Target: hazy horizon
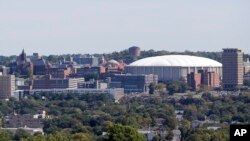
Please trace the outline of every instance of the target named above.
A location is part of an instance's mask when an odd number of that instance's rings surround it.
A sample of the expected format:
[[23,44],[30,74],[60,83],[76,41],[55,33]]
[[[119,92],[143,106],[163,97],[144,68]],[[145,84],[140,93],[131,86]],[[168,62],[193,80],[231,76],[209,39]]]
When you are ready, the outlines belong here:
[[172,1],[168,0],[148,1],[150,0],[124,1],[116,1],[108,0],[104,1],[96,0],[91,1],[85,0],[75,0],[73,1],[59,0],[48,1],[50,0],[39,1],[25,0],[20,1],[16,0],[11,0],[7,1],[0,1],[0,55],[8,56],[11,55],[19,55],[23,48],[29,56],[34,52],[44,55],[55,54],[55,55],[66,54],[73,54],[82,53],[80,54],[108,53],[124,50],[132,46],[138,46],[143,50],[149,50],[149,49],[181,52],[186,50],[193,51],[222,51],[222,48],[240,48],[245,53],[250,54],[250,15],[250,0],[244,0],[237,1],[233,0],[205,0],[207,1],[191,0],[187,1],[183,0]]

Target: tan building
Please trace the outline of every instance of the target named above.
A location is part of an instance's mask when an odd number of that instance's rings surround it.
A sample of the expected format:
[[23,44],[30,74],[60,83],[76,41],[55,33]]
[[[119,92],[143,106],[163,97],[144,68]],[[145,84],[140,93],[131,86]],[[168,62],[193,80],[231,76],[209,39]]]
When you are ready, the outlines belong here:
[[246,62],[244,62],[244,75],[246,75],[250,74],[250,64],[249,59],[248,57]]
[[222,57],[223,71],[223,89],[226,90],[235,90],[240,86],[243,84],[243,53],[240,49],[234,48],[225,48],[227,49],[223,49]]
[[1,71],[0,73],[0,99],[7,99],[11,97],[14,93],[15,89],[15,76],[13,75],[2,75]]

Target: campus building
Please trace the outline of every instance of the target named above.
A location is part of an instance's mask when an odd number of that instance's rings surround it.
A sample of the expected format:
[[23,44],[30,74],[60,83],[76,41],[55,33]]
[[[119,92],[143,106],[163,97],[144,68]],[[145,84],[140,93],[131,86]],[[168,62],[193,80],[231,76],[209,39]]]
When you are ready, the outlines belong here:
[[125,93],[137,92],[141,92],[146,93],[149,91],[149,87],[150,83],[152,83],[157,84],[158,80],[158,76],[156,75],[140,75],[122,74],[115,74],[115,75],[111,77],[111,82],[109,83],[109,87],[112,88],[124,88]]
[[243,53],[240,49],[234,48],[227,48],[223,49],[222,57],[223,71],[223,78],[222,76],[223,88],[225,90],[236,90],[239,86],[243,85]]
[[14,93],[15,89],[15,76],[13,75],[2,75],[2,72],[0,72],[0,99],[7,99],[11,97]]

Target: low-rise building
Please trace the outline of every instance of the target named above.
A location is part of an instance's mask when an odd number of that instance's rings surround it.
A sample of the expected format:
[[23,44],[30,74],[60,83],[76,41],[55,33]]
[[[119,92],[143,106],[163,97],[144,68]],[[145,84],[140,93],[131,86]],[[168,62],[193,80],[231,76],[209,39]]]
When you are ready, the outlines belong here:
[[50,68],[48,73],[53,77],[51,78],[66,78],[70,76],[71,72],[71,68],[66,65],[62,65],[58,66],[54,66],[51,68]]
[[84,77],[88,75],[95,75],[99,76],[104,73],[105,73],[105,67],[101,66],[92,67],[88,66],[90,67],[85,67],[77,68],[76,71],[76,76],[79,77]]
[[51,65],[48,61],[44,59],[41,56],[40,57],[38,53],[33,53],[33,57],[32,55],[29,59],[32,64],[33,68],[33,74],[36,75],[45,75],[47,74],[49,69],[51,66]]
[[28,128],[26,127],[31,128],[43,128],[44,125],[43,122],[46,117],[46,112],[44,111],[43,111],[39,112],[40,113],[34,115],[30,114],[22,114],[24,115],[16,114],[15,113],[7,116],[5,118],[6,123],[3,125],[7,128],[18,128],[23,127]]
[[97,80],[91,79],[92,80],[81,82],[83,83],[78,83],[78,88],[88,88],[103,89],[107,89],[108,88],[107,85],[109,85],[105,82],[101,82]]
[[77,63],[77,64],[81,64],[87,66],[98,66],[99,64],[99,59],[98,58],[91,55],[77,55],[73,56],[73,61]]
[[47,75],[45,79],[33,80],[33,89],[61,89],[74,88],[78,88],[78,83],[84,82],[84,78],[51,78],[51,75]]
[[81,95],[84,94],[108,94],[112,97],[117,101],[118,100],[124,96],[124,89],[122,88],[105,89],[91,89],[86,88],[82,89],[34,89],[29,91],[29,93],[30,95],[42,93],[59,94],[70,94],[68,93]]
[[220,75],[217,73],[213,72],[209,72],[206,70],[198,70],[198,73],[191,72],[191,73],[187,75],[187,82],[190,87],[194,90],[198,90],[200,89],[202,85],[207,86],[210,88],[215,88],[220,86]]
[[137,92],[148,93],[149,89],[148,86],[149,88],[150,83],[158,84],[158,76],[156,75],[140,75],[122,74],[117,74],[112,77],[111,78],[111,82],[109,83],[109,87],[112,88],[124,88],[125,93]]
[[15,134],[18,129],[20,129],[24,130],[30,134],[33,135],[36,133],[39,133],[44,134],[43,129],[44,128],[29,128],[25,127],[27,128],[22,127],[20,128],[0,128],[0,130],[5,130],[9,131],[14,134]]

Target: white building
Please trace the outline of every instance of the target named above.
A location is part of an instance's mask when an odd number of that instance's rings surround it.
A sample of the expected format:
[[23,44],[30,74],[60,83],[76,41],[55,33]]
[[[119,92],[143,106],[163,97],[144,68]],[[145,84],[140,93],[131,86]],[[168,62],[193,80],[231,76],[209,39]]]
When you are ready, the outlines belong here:
[[159,81],[178,80],[183,79],[187,80],[187,74],[193,72],[197,73],[198,71],[203,69],[208,71],[218,73],[221,77],[222,75],[222,64],[214,60],[202,57],[193,56],[185,55],[166,55],[162,56],[150,57],[138,60],[125,67],[125,71],[126,73],[137,74],[153,74],[158,75],[158,79]]

